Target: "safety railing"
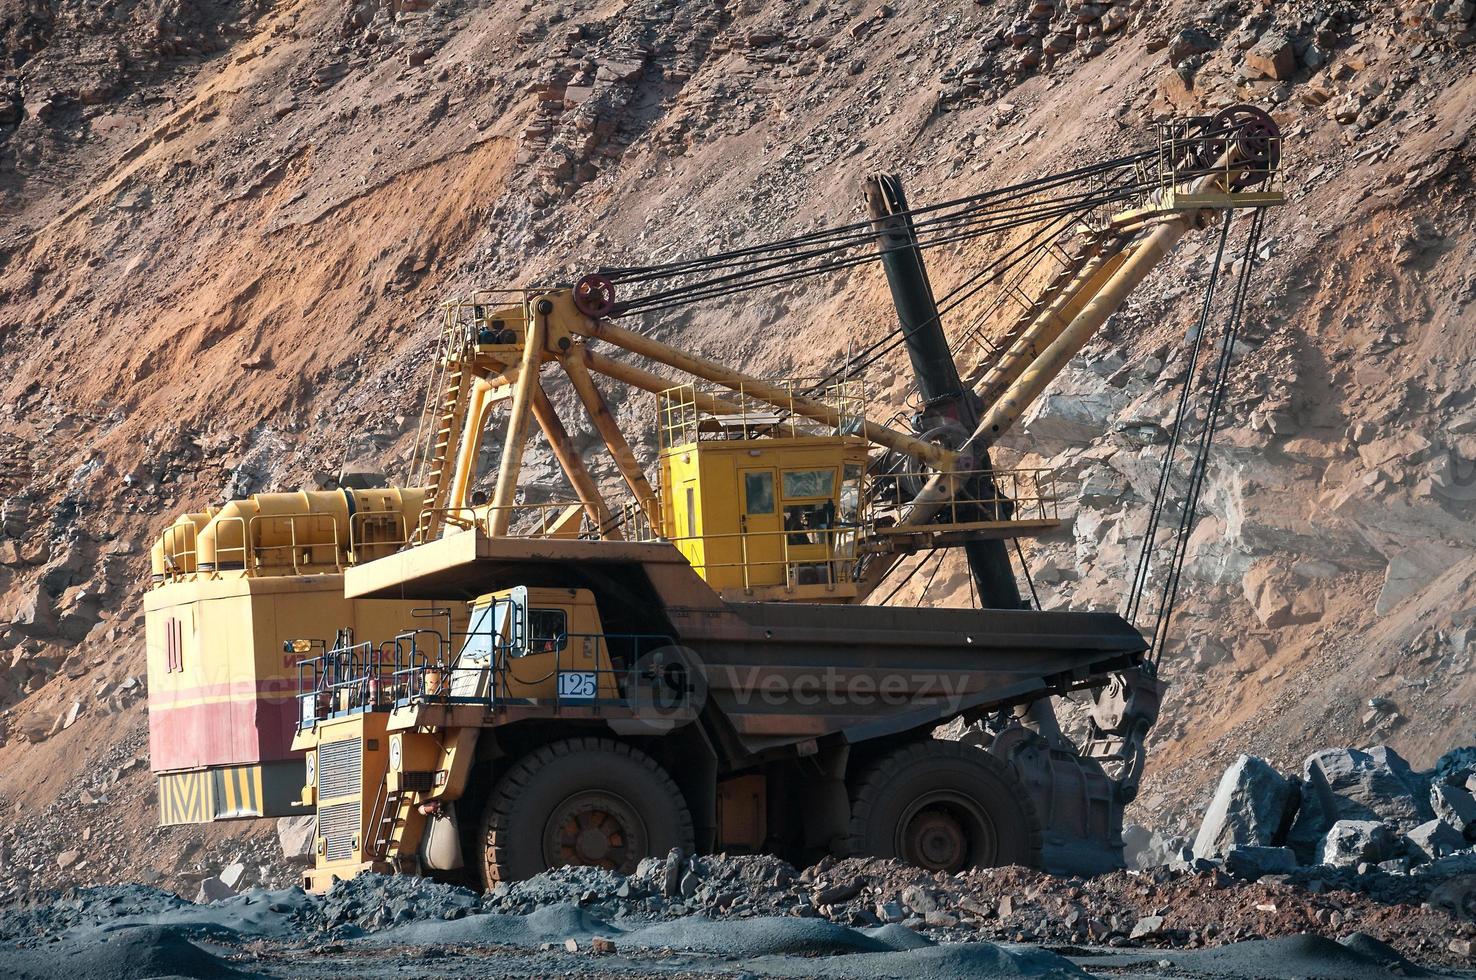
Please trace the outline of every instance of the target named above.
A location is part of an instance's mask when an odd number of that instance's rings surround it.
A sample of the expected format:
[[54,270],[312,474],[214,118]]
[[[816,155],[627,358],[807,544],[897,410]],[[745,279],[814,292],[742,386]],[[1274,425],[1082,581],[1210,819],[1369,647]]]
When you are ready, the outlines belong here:
[[[672,635],[653,633],[560,632],[550,636],[537,635],[523,603],[513,598],[494,598],[475,607],[465,631],[454,631],[449,608],[414,609],[417,618],[447,618],[443,629],[424,627],[404,630],[384,643],[352,642],[352,635],[343,631],[332,648],[297,664],[298,728],[303,731],[324,720],[365,711],[387,711],[418,704],[502,706],[528,705],[558,708],[574,704],[591,707],[627,702],[633,697],[671,701],[673,693],[668,676],[664,690],[646,689],[653,670],[665,677],[667,663],[681,660],[668,654],[679,650]],[[291,652],[308,653],[326,646],[321,640],[291,640],[285,646]]]
[[519,343],[527,326],[527,306],[529,298],[547,289],[529,289],[505,288],[478,290],[466,296],[452,299],[442,304],[446,338],[453,342],[460,340],[471,346],[507,345]]
[[[394,509],[358,510],[349,519],[349,552],[344,563],[350,565],[371,560],[400,550],[410,543],[411,522],[401,510]],[[388,528],[392,534],[386,538],[379,530]]]
[[[304,731],[325,720],[368,711],[387,711],[410,705],[479,705],[489,709],[508,706],[601,708],[638,702],[669,706],[682,695],[668,667],[686,662],[677,656],[663,657],[662,652],[676,648],[674,638],[667,634],[565,633],[555,637],[535,638],[520,644],[499,640],[485,660],[467,663],[426,656],[415,643],[392,642],[378,646],[367,642],[336,649],[298,664],[298,728]],[[437,643],[438,653],[444,653],[445,643]]]
[[428,484],[432,463],[436,456],[436,435],[443,407],[440,402],[446,389],[450,372],[474,357],[479,347],[520,344],[526,330],[526,305],[534,289],[484,289],[446,302],[441,307],[443,323],[432,363],[432,379],[425,391],[414,443],[415,448],[409,471],[418,485]]
[[1235,118],[1223,115],[1212,117],[1191,117],[1165,120],[1156,124],[1157,152],[1146,164],[1144,176],[1157,190],[1157,200],[1164,204],[1204,176],[1218,175],[1216,194],[1233,194],[1253,186],[1258,194],[1280,192],[1282,138],[1272,125],[1262,125],[1255,117]]
[[[867,525],[858,523],[827,526],[796,525],[782,529],[677,537],[670,540],[684,551],[693,567],[708,583],[718,588],[740,587],[746,591],[777,586],[788,588],[813,585],[833,587],[854,582],[861,541],[868,531]],[[736,546],[736,556],[713,558],[713,554],[732,555]],[[684,544],[701,546],[683,548]]]
[[[690,383],[669,388],[658,395],[658,431],[662,450],[705,440],[729,440],[765,437],[791,437],[859,431],[871,400],[869,389],[861,378],[788,378],[762,381],[766,389],[779,389],[778,399],[758,398],[743,381],[730,386],[705,383]],[[821,423],[796,407],[800,399],[822,405],[835,415],[835,424]]]
[[[224,570],[244,570],[249,574],[250,540],[248,534],[250,528],[247,519],[242,517],[217,517],[211,523],[215,536],[214,561],[209,563],[201,562],[197,553],[196,569],[201,572],[214,573]],[[240,545],[223,547],[220,543],[223,530],[228,527],[234,527],[238,529]]]
[[[329,513],[275,514],[215,518],[211,525],[216,542],[213,562],[201,563],[199,544],[200,529],[192,524],[175,524],[165,528],[160,537],[164,562],[163,581],[180,581],[193,576],[219,577],[222,572],[240,572],[248,576],[300,574],[307,570],[340,572],[346,567],[396,552],[409,543],[410,522],[402,511],[390,509],[357,511],[349,517],[347,551],[344,547],[337,516]],[[261,544],[262,530],[284,533],[288,540],[274,544]],[[240,544],[220,544],[234,537]]]
[[184,524],[175,523],[165,528],[160,537],[163,566],[162,572],[156,577],[156,584],[160,581],[179,581],[198,572],[198,527],[194,523]]
[[[435,510],[445,525],[464,530],[475,528],[490,536],[496,514],[508,513],[508,530],[505,536],[516,538],[568,537],[588,540],[602,537],[605,530],[595,525],[580,501],[563,500],[532,503],[522,503],[499,507],[488,505],[440,508]],[[659,536],[659,531],[650,525],[648,513],[660,513],[658,498],[653,497],[644,507],[629,499],[611,511],[611,527],[619,530],[622,537],[629,540],[651,540]]]
[[[1059,520],[1060,498],[1053,470],[1042,468],[1020,468],[1007,470],[962,470],[955,474],[965,490],[948,501],[930,525],[958,525]],[[870,478],[863,492],[869,522],[875,526],[900,519],[917,494],[934,474],[930,471],[899,471]]]
[[1053,260],[1058,268],[1068,268],[1073,260],[1054,239],[1048,238],[1030,249],[1021,263],[1018,271],[1005,282],[998,293],[969,323],[960,335],[960,343],[972,346],[976,360],[992,363],[1003,353],[1003,348],[986,332],[997,313],[1008,303],[1013,303],[1023,316],[1035,307],[1035,298],[1026,289],[1027,282],[1047,259]]
[[297,725],[299,730],[309,729],[321,721],[347,714],[370,710],[380,701],[388,673],[380,648],[368,641],[344,647],[336,647],[317,657],[303,659],[297,663]]

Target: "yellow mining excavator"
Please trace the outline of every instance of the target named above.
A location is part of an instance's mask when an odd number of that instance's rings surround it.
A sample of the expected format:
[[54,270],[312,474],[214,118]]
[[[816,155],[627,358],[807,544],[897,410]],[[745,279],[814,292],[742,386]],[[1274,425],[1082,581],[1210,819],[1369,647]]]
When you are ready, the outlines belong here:
[[[868,179],[865,222],[666,265],[602,269],[567,287],[482,293],[448,304],[415,462],[417,488],[266,494],[180,518],[158,541],[147,614],[152,750],[165,823],[315,812],[314,890],[365,870],[466,875],[486,885],[570,863],[630,870],[643,857],[670,851],[767,851],[802,860],[826,853],[895,856],[938,871],[1011,863],[1093,872],[1121,864],[1121,809],[1134,795],[1162,692],[1150,640],[1115,612],[1045,612],[1023,603],[1004,542],[1060,523],[1050,473],[993,469],[988,451],[1186,233],[1219,226],[1222,256],[1234,213],[1251,209],[1250,256],[1267,207],[1279,204],[1280,133],[1265,113],[1242,107],[1165,125],[1150,150],[956,201],[910,209],[895,177]],[[885,267],[900,329],[824,379],[760,379],[624,325],[660,310],[831,272],[868,260]],[[873,598],[907,555],[963,548],[982,609],[899,608]],[[630,493],[612,505],[573,446],[544,382],[560,370]],[[1029,232],[939,303],[922,262],[924,249],[987,234],[1009,240],[1017,228]],[[910,417],[880,423],[861,368],[901,344],[913,366],[918,400]],[[612,383],[655,396],[655,484],[613,417],[601,388]],[[567,503],[518,499],[520,467],[536,424],[574,492]],[[505,428],[492,500],[471,502],[483,432],[505,405]],[[984,287],[1019,310],[995,307],[951,345],[941,316]],[[1055,724],[1054,695],[1091,691],[1090,732],[1078,745]],[[960,718],[985,732],[976,746],[931,738],[937,726]],[[1230,345],[1252,263],[1244,261],[1224,330]],[[955,354],[967,339],[983,353],[963,382]]]

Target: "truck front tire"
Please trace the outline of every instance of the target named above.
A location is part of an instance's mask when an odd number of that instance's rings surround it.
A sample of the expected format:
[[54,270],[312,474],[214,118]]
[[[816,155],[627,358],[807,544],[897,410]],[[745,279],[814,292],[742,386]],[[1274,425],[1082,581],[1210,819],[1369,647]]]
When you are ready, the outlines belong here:
[[693,822],[687,805],[673,779],[654,759],[637,749],[612,740],[590,737],[564,740],[544,745],[518,760],[495,785],[484,809],[481,829],[483,885],[490,888],[501,881],[521,880],[561,865],[599,865],[628,875],[644,857],[666,855],[675,846],[691,854],[694,844]]
[[1040,867],[1042,838],[1040,824],[1023,786],[1007,764],[979,748],[931,739],[910,744],[882,757],[853,782],[852,809],[847,848],[852,855],[896,858],[929,870],[953,873],[967,868],[1012,865]]

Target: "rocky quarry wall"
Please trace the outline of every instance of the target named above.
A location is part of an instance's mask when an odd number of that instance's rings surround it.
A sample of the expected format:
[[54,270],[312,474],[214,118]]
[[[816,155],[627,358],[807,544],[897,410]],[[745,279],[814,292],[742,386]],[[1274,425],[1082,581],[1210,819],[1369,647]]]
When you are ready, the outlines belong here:
[[[268,828],[157,829],[141,741],[145,677],[140,607],[150,541],[176,514],[233,495],[330,483],[346,460],[405,476],[439,299],[473,287],[547,281],[601,265],[670,259],[856,219],[866,172],[897,170],[920,205],[1141,148],[1156,117],[1253,101],[1272,110],[1286,134],[1285,205],[1268,224],[1165,671],[1171,686],[1136,819],[1166,834],[1191,835],[1225,765],[1246,752],[1285,772],[1320,745],[1385,743],[1425,771],[1454,743],[1468,741],[1476,622],[1476,420],[1472,167],[1476,106],[1470,2],[1379,4],[1346,0],[941,4],[635,0],[617,5],[437,2],[82,4],[0,0],[0,672],[0,901],[42,886],[147,874],[188,893],[236,862],[252,882],[277,848]],[[1044,606],[1116,609],[1130,581],[1213,244],[1199,236],[1153,276],[1022,422],[999,462],[1051,467],[1067,496],[1062,529],[1024,546]],[[868,267],[634,325],[761,374],[818,375],[895,327],[881,271]],[[929,267],[941,292],[1015,239],[1003,236],[934,252]],[[894,601],[967,601],[962,563],[950,560],[926,591],[921,576]],[[621,423],[649,448],[654,410],[648,399],[611,391]],[[910,397],[903,358],[872,370],[887,415]],[[566,495],[543,456],[527,467],[530,500]],[[956,336],[997,297],[986,290],[949,319]],[[1273,846],[1285,812],[1269,806],[1252,821]],[[595,454],[595,475],[613,488],[618,476]],[[577,446],[592,451],[598,436],[576,427]]]

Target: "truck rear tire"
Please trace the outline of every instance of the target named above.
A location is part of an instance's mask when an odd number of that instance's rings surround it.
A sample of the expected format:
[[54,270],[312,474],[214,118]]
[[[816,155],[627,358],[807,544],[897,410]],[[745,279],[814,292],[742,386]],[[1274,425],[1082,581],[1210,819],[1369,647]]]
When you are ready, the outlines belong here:
[[848,847],[852,855],[900,859],[925,869],[952,873],[971,867],[1040,866],[1042,837],[1039,821],[1023,785],[1007,763],[978,748],[929,738],[909,745],[884,756],[854,781]]
[[627,745],[607,739],[589,737],[564,740],[546,745],[520,758],[496,783],[484,808],[481,828],[483,884],[489,888],[502,881],[521,880],[562,865],[591,865],[631,874],[643,857],[666,855],[674,846],[690,853],[695,843],[690,811],[672,777],[650,756]]

